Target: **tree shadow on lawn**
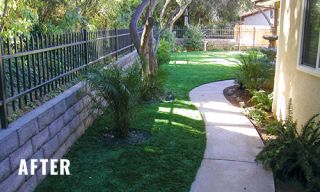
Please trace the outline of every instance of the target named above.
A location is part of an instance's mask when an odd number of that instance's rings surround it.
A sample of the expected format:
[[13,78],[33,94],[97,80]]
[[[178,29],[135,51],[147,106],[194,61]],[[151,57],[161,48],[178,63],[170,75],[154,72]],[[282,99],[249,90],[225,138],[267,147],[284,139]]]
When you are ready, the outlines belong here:
[[[209,62],[208,64],[169,64],[161,65],[160,69],[167,73],[164,87],[167,92],[172,92],[177,100],[167,103],[146,104],[137,108],[136,119],[131,127],[147,130],[152,134],[152,137],[144,143],[137,145],[131,145],[111,146],[106,144],[103,139],[103,134],[107,131],[105,127],[111,127],[111,122],[110,117],[106,115],[97,120],[86,132],[72,147],[68,154],[64,158],[69,159],[71,163],[70,171],[72,176],[49,176],[37,189],[37,191],[128,191],[189,191],[204,154],[206,140],[204,123],[199,112],[189,100],[189,91],[196,87],[209,82],[234,78],[236,68],[235,65],[223,65],[216,63]],[[205,52],[195,53],[181,53],[181,59],[196,54],[202,54],[210,58],[215,57],[215,52]],[[227,58],[232,59],[229,53],[217,52],[217,58],[228,54]],[[174,54],[173,60],[177,59],[178,54]],[[199,56],[195,56],[194,59],[199,59]]]
[[174,93],[176,97],[185,100],[189,100],[189,91],[198,86],[208,83],[216,81],[231,79],[235,78],[235,72],[237,68],[235,64],[226,65],[218,64],[186,64],[178,65],[170,64],[162,67],[162,69],[166,71],[167,75],[168,81],[165,82],[165,86],[166,90]]
[[206,51],[208,52],[201,51],[195,52],[187,52],[175,53],[171,55],[172,60],[192,60],[197,61],[201,59],[223,59],[234,58],[235,56],[240,54],[242,52],[236,51]]
[[72,176],[49,176],[37,189],[37,191],[188,191],[194,178],[203,156],[205,145],[205,134],[204,125],[199,112],[190,102],[179,101],[175,101],[170,103],[164,103],[141,106],[137,111],[137,118],[133,125],[134,128],[140,128],[149,131],[152,135],[151,139],[144,143],[137,145],[109,146],[103,140],[103,134],[106,130],[106,125],[110,125],[110,117],[105,116],[96,121],[76,143],[64,158],[69,159],[71,163],[70,171]]

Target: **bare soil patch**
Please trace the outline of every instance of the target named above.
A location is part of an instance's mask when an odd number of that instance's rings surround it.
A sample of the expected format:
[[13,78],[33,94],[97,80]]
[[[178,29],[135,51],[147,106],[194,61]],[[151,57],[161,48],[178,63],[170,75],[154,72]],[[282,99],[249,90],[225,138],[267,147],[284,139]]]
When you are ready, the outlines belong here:
[[148,131],[139,129],[130,129],[127,138],[120,138],[116,137],[116,131],[114,130],[109,131],[109,132],[104,135],[104,139],[107,144],[113,145],[117,145],[128,144],[133,145],[142,143],[150,139],[151,135]]

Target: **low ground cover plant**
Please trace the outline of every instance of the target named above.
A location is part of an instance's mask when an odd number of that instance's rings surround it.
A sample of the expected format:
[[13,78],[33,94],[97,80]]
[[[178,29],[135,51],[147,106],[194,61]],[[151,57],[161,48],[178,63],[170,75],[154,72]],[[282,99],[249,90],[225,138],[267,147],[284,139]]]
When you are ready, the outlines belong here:
[[249,111],[247,115],[249,118],[253,120],[257,127],[258,126],[263,126],[265,124],[269,117],[268,113],[265,111],[254,107],[250,109],[249,110]]
[[259,90],[261,91],[251,91],[250,93],[252,96],[250,100],[249,101],[252,105],[253,103],[253,107],[249,108],[248,117],[253,120],[254,120],[258,127],[263,125],[269,120],[271,111],[272,110],[273,94],[271,93],[269,93],[263,90]]
[[255,108],[268,112],[271,112],[273,99],[273,94],[271,93],[269,93],[263,90],[259,90],[261,91],[252,91],[251,94],[252,94],[252,98],[250,100],[255,106]]
[[289,110],[289,114],[287,118],[284,122],[273,122],[268,127],[268,132],[276,136],[276,138],[267,142],[265,147],[256,158],[261,161],[265,167],[272,169],[276,179],[281,181],[289,179],[290,180],[294,179],[301,183],[306,187],[307,191],[320,191],[320,123],[319,118],[320,114],[315,115],[299,130],[296,122],[293,121],[292,114],[292,108],[290,104]]

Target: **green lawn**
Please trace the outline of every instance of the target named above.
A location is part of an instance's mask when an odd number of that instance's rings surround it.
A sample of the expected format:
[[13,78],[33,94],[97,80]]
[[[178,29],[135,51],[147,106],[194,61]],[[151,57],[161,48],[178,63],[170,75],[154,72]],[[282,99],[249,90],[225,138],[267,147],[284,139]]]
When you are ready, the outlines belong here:
[[137,109],[137,118],[132,127],[149,130],[152,134],[152,138],[143,144],[131,146],[110,146],[104,143],[103,134],[108,123],[107,117],[100,117],[73,146],[70,151],[65,157],[71,161],[70,171],[73,176],[50,176],[36,189],[39,191],[121,191],[188,191],[193,181],[203,156],[205,147],[205,136],[204,123],[199,112],[190,102],[188,94],[193,88],[205,83],[233,78],[235,70],[235,58],[236,52],[192,52],[190,53],[174,53],[170,64],[163,65],[159,68],[167,73],[167,78],[165,84],[165,89],[174,93],[176,98],[175,102],[169,103],[146,104]]

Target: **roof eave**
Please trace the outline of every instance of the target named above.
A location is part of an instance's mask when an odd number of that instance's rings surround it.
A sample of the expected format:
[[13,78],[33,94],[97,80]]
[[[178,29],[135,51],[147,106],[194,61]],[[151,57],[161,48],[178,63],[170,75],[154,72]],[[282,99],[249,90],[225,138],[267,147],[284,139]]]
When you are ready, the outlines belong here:
[[273,5],[277,2],[280,2],[280,0],[251,0],[256,6],[263,7],[270,7],[275,6]]

